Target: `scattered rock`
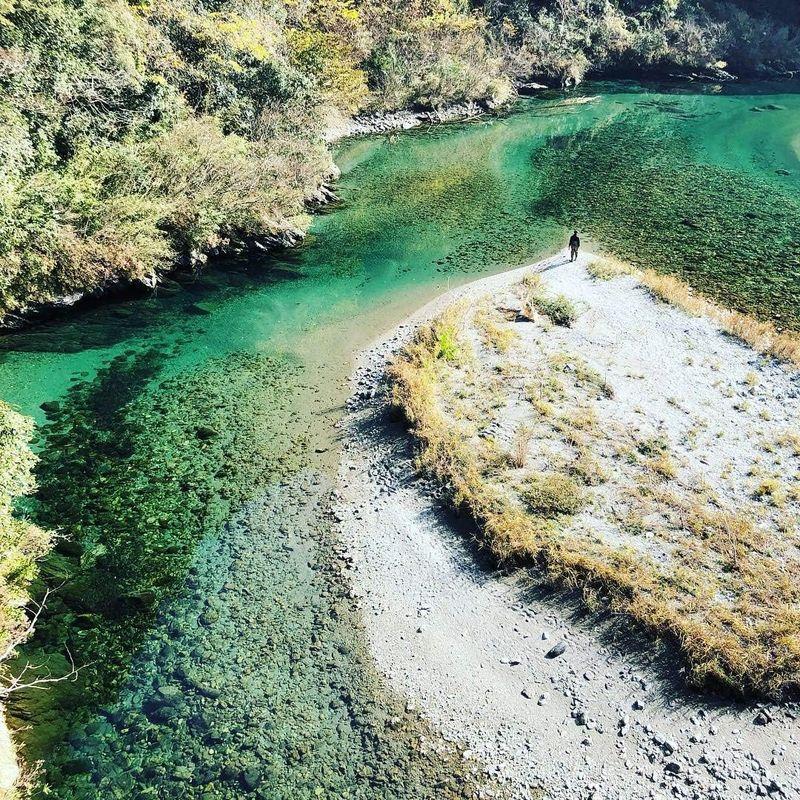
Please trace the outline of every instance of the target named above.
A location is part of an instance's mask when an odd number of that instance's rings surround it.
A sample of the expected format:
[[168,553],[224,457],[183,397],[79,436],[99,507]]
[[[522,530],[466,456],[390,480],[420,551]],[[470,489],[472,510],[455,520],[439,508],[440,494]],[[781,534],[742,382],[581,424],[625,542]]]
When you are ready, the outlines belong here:
[[545,657],[549,659],[553,659],[558,657],[562,655],[566,650],[566,643],[563,639],[557,643],[546,653]]

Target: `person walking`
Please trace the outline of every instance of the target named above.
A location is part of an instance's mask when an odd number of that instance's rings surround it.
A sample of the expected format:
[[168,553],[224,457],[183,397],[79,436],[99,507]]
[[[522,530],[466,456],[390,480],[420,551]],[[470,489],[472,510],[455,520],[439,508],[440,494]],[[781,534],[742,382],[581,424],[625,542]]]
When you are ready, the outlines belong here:
[[577,260],[578,256],[578,252],[580,247],[580,239],[577,230],[575,230],[569,240],[570,258],[570,262]]

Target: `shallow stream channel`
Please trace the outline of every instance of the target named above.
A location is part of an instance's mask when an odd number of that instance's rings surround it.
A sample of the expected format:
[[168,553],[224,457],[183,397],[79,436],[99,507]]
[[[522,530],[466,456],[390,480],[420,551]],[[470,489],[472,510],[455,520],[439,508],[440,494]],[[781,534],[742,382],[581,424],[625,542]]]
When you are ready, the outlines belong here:
[[338,461],[337,424],[351,388],[348,381],[355,352],[424,302],[451,286],[528,262],[563,248],[570,229],[578,227],[586,245],[681,276],[714,298],[795,328],[800,327],[800,85],[659,86],[615,83],[519,101],[509,112],[464,123],[346,141],[338,147],[340,203],[317,217],[306,242],[295,250],[254,261],[219,262],[198,278],[179,277],[146,297],[102,304],[0,339],[0,397],[37,420],[40,490],[28,510],[37,521],[63,535],[43,567],[43,586],[52,590],[35,634],[18,661],[40,676],[77,675],[13,697],[10,719],[29,765],[40,762],[37,795],[61,798],[438,798],[474,796],[483,778],[399,699],[384,692],[361,634],[358,606],[348,584],[348,560],[330,530],[328,504]]

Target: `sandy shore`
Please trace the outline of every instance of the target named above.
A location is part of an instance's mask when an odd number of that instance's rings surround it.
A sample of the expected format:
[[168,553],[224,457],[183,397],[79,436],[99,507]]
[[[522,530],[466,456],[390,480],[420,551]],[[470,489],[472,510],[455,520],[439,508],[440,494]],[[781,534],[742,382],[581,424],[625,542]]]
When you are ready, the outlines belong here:
[[[359,595],[373,654],[390,687],[402,693],[447,736],[460,741],[496,775],[507,779],[517,797],[586,798],[734,798],[752,796],[800,798],[800,726],[797,705],[748,705],[686,689],[680,662],[670,650],[630,631],[622,620],[585,615],[571,598],[545,592],[528,574],[502,574],[483,563],[464,527],[443,512],[430,487],[416,476],[409,438],[388,412],[383,375],[387,361],[420,325],[457,299],[504,294],[531,266],[462,286],[427,305],[361,353],[353,380],[336,514],[353,559],[354,591]],[[573,333],[585,345],[583,352],[622,386],[622,403],[639,406],[673,435],[700,413],[730,434],[720,438],[711,430],[708,445],[694,448],[702,465],[756,446],[734,397],[712,395],[719,378],[709,365],[724,365],[723,378],[734,386],[754,371],[760,387],[752,418],[795,419],[797,377],[716,330],[713,324],[655,302],[629,278],[598,285],[585,274],[586,254],[573,266],[561,255],[536,265],[547,284],[582,306],[584,312]],[[624,398],[633,362],[638,368],[636,397]],[[548,660],[544,654],[560,639],[567,643],[564,656]],[[697,467],[688,448],[681,461],[687,470]]]

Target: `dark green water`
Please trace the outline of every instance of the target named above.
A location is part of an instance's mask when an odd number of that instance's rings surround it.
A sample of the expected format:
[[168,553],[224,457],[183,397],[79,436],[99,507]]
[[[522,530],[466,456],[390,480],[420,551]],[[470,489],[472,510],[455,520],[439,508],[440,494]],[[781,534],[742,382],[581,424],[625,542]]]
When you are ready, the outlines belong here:
[[153,297],[106,305],[1,341],[0,395],[39,422],[40,492],[30,513],[67,536],[44,566],[44,583],[59,587],[23,658],[56,675],[68,671],[70,655],[81,668],[77,680],[18,696],[12,708],[30,759],[46,759],[41,783],[51,796],[66,798],[148,797],[441,797],[466,795],[470,778],[455,764],[419,750],[413,720],[393,699],[384,697],[363,650],[356,613],[335,571],[337,547],[321,514],[336,456],[336,434],[353,353],[381,330],[448,286],[535,259],[564,245],[567,227],[578,225],[587,243],[683,276],[712,296],[800,328],[800,96],[795,87],[706,89],[702,92],[600,84],[581,95],[524,101],[505,117],[343,144],[339,150],[342,206],[316,219],[308,242],[297,251],[258,263],[226,263],[194,282],[165,286]]

